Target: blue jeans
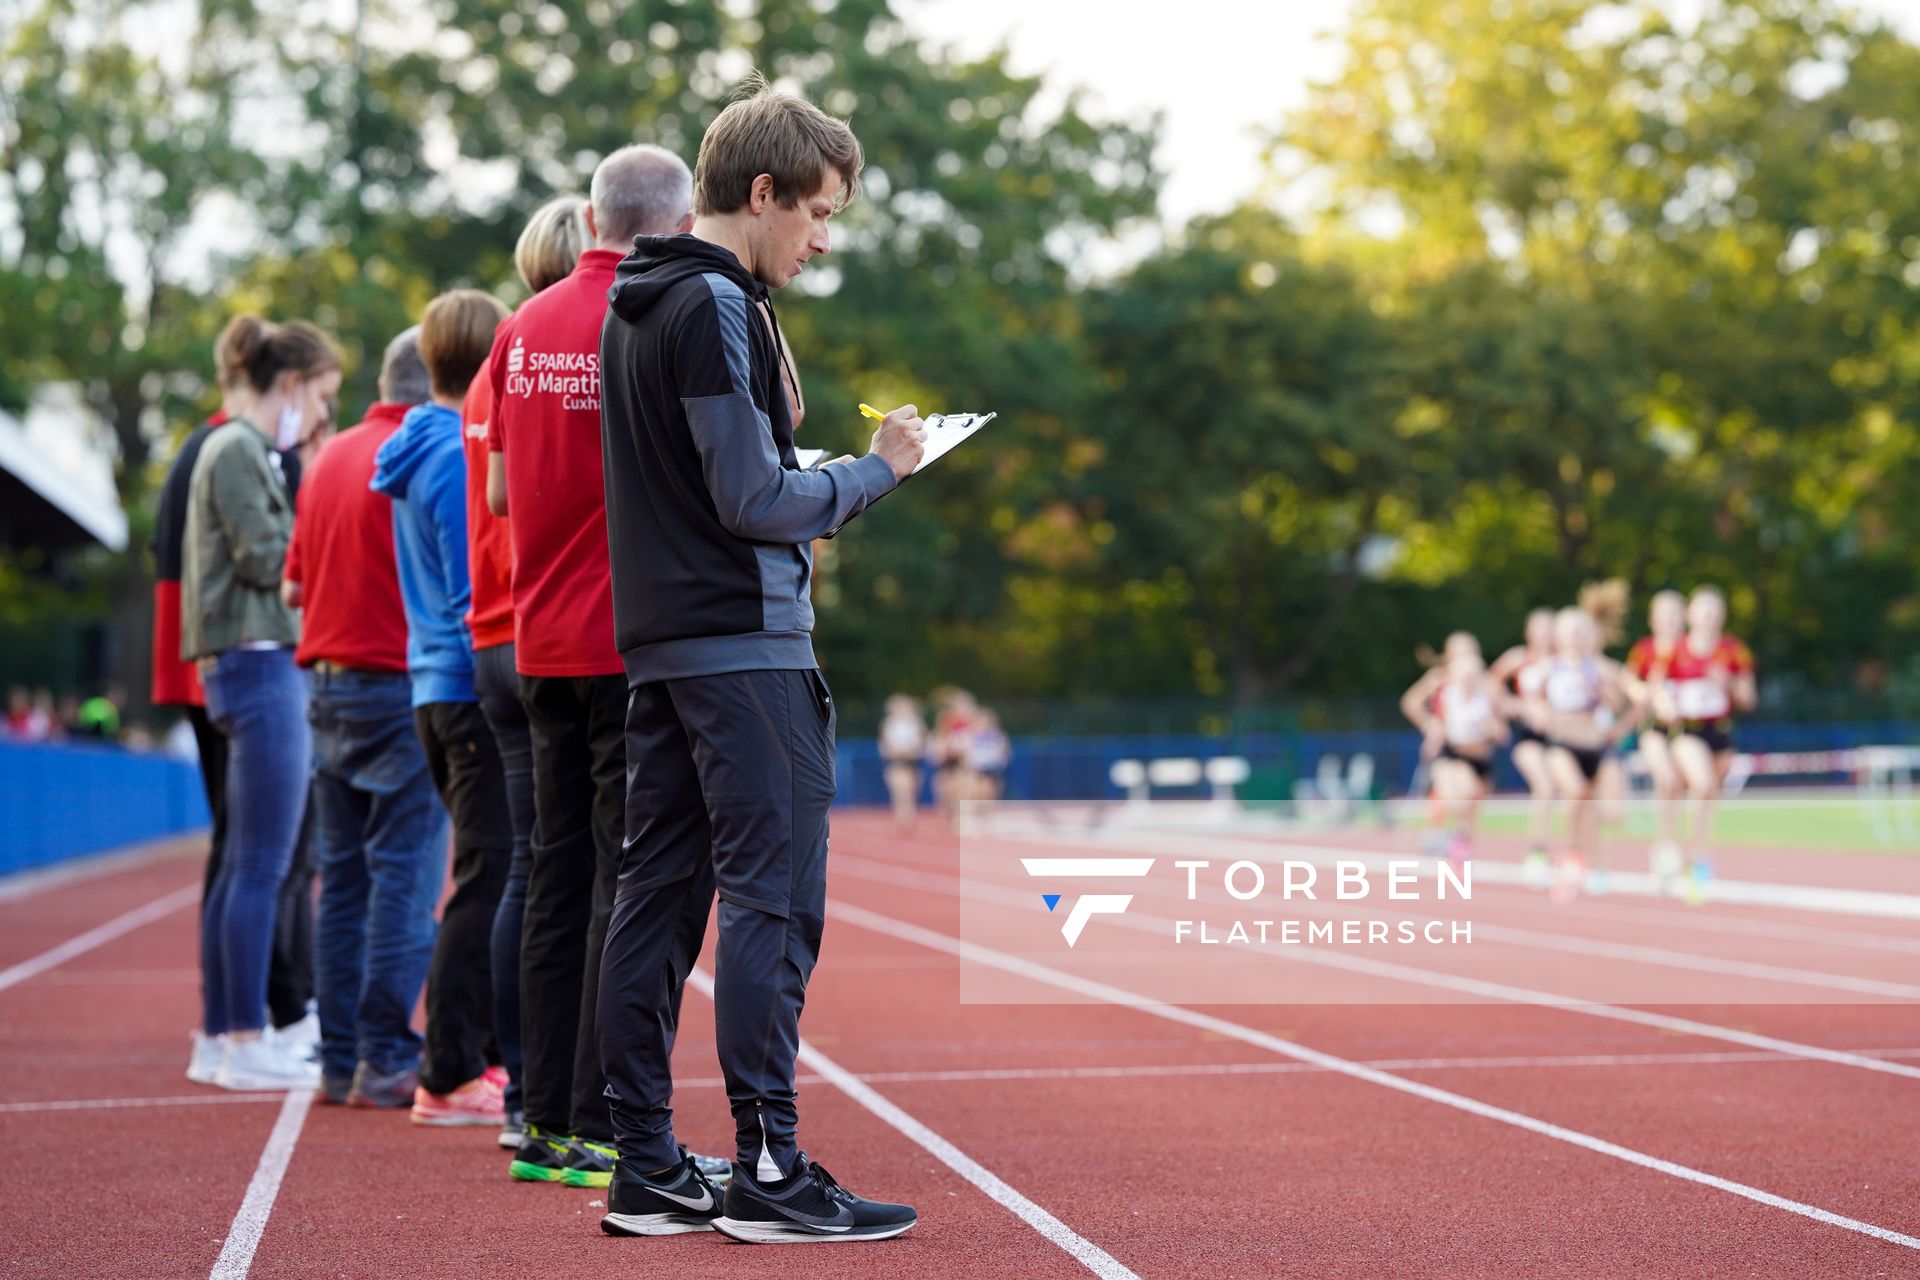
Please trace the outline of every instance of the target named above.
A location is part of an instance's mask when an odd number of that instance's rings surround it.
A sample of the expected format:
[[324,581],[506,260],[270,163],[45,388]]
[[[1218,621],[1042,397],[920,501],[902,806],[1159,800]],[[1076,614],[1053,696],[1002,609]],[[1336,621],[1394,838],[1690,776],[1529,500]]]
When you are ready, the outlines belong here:
[[290,649],[236,649],[221,653],[203,677],[209,718],[227,740],[226,801],[227,824],[220,867],[205,898],[202,915],[203,1023],[207,1034],[258,1031],[266,1025],[267,972],[275,930],[280,889],[291,862],[303,815],[311,747],[304,718],[306,690]]
[[491,943],[495,1033],[502,1063],[509,1076],[504,1102],[509,1111],[521,1111],[520,968],[521,940],[535,816],[533,795],[531,741],[526,713],[519,699],[514,645],[507,644],[474,651],[475,686],[480,705],[495,738],[505,778],[506,796],[513,828],[513,845],[507,880],[494,919]]
[[425,981],[436,934],[434,912],[446,874],[449,821],[436,793],[413,722],[410,683],[405,675],[355,672],[327,675],[316,671],[310,675],[312,692],[314,839],[321,885],[315,928],[317,1000],[321,1025],[322,1068],[325,1075],[344,1081],[361,1061],[377,1072],[388,1073],[417,1066],[422,1038],[412,1029],[412,1013]]

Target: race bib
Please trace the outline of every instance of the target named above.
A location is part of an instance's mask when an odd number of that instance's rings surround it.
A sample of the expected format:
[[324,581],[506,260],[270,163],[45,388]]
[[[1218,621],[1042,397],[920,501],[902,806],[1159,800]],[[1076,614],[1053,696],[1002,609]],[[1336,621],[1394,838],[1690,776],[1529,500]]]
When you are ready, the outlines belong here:
[[1726,716],[1732,710],[1727,691],[1715,681],[1704,679],[1693,679],[1676,683],[1674,691],[1675,703],[1680,717],[1690,720],[1711,720]]

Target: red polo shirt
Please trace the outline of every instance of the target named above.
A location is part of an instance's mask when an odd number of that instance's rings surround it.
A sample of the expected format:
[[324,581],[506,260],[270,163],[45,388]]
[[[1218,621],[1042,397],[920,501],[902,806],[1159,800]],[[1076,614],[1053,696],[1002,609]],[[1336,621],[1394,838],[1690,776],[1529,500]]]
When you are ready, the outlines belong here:
[[284,578],[302,585],[302,628],[295,661],[305,667],[323,659],[357,669],[405,674],[407,630],[396,567],[391,499],[370,489],[376,451],[397,430],[411,405],[382,402],[371,405],[363,422],[328,441],[309,468],[298,493],[293,534],[286,557]]
[[467,525],[471,596],[466,621],[476,651],[514,642],[511,536],[507,520],[493,515],[486,500],[486,482],[490,454],[489,437],[493,400],[489,369],[484,365],[471,384],[462,408],[463,440],[467,470]]
[[593,249],[584,252],[571,275],[531,298],[498,329],[487,372],[493,403],[487,447],[506,455],[517,671],[529,676],[589,676],[623,672],[614,637],[601,452],[599,346],[608,297],[621,251]]

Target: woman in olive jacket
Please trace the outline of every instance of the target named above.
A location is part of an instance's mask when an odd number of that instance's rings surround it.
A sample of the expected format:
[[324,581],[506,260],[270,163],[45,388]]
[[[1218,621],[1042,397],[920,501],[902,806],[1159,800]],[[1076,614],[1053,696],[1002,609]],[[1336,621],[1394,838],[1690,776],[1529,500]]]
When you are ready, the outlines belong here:
[[277,326],[245,314],[231,321],[218,346],[232,423],[208,437],[193,468],[188,495],[181,582],[181,658],[198,663],[210,719],[228,741],[226,845],[202,914],[203,1026],[189,1069],[189,1078],[238,1090],[309,1087],[317,1083],[317,1067],[267,1033],[266,978],[280,887],[293,853],[304,808],[311,754],[304,677],[293,662],[299,621],[279,597],[282,569],[292,526],[292,507],[275,452],[315,438],[329,424],[343,374],[339,349],[327,335],[302,321]]

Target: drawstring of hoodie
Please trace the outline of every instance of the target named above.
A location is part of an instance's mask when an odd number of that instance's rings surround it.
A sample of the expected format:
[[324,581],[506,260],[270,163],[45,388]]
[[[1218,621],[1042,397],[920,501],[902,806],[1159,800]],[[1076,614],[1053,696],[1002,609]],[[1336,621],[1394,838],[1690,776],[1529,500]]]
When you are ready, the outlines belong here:
[[[788,381],[787,385],[797,390],[800,384],[787,359],[787,351],[772,300],[771,290],[762,290],[768,316],[772,326],[776,356]],[[789,405],[790,415],[797,406]],[[783,386],[782,394],[787,390]]]

